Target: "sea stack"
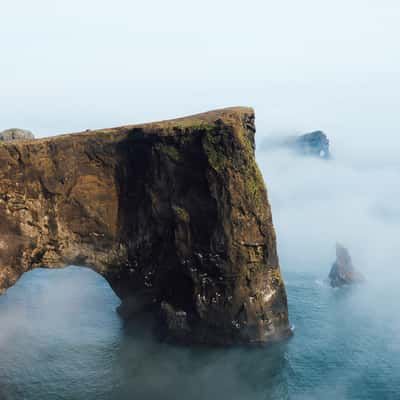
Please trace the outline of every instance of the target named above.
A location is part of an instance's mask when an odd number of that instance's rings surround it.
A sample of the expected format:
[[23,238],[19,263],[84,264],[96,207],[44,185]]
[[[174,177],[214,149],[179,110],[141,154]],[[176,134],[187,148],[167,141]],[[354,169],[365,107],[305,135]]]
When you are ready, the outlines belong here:
[[322,131],[318,130],[299,136],[296,140],[296,144],[298,148],[304,155],[308,155],[317,157],[325,159],[329,159],[330,157],[329,140],[326,134]]
[[329,276],[330,285],[333,287],[339,287],[344,285],[348,285],[362,282],[365,280],[362,274],[354,268],[350,255],[347,249],[341,244],[337,243],[336,246],[336,260],[332,266]]
[[271,211],[264,182],[256,163],[254,151],[255,119],[252,108],[235,107],[168,121],[91,131],[42,139],[0,142],[0,292],[12,286],[23,273],[37,267],[57,268],[70,265],[87,266],[102,275],[122,301],[120,312],[127,319],[141,310],[154,313],[165,338],[173,342],[221,345],[267,343],[290,336],[285,286],[280,271]]
[[261,145],[264,150],[271,150],[282,148],[286,148],[299,155],[324,159],[326,160],[331,158],[329,139],[326,134],[322,131],[319,130],[297,136],[292,135],[290,136],[266,138]]

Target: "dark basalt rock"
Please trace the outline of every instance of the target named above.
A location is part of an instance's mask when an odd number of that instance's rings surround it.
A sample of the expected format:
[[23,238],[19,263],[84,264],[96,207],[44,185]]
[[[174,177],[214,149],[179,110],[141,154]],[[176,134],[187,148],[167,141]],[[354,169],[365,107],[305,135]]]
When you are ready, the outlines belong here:
[[316,131],[299,136],[294,143],[298,148],[304,155],[309,155],[327,159],[330,158],[329,142],[328,138],[324,132],[320,131]]
[[365,280],[361,273],[354,268],[351,258],[348,251],[345,247],[340,244],[336,244],[336,260],[333,265],[329,274],[329,279],[331,287],[340,287],[340,286],[363,282]]
[[261,145],[264,150],[272,149],[287,148],[298,154],[326,159],[330,158],[329,140],[325,133],[321,131],[313,131],[315,132],[308,133],[298,136],[289,136],[268,138],[263,141]]
[[144,310],[158,316],[160,329],[169,340],[181,343],[229,344],[246,343],[265,343],[290,335],[285,287],[280,272],[271,212],[264,183],[254,158],[254,114],[251,108],[231,108],[169,121],[86,132],[30,141],[0,143],[0,291],[12,286],[23,273],[37,267],[57,268],[69,265],[87,266],[102,275],[122,301],[119,313],[126,318]]
[[34,139],[34,137],[33,133],[27,130],[12,128],[13,129],[8,129],[1,132],[0,133],[0,141],[6,141],[23,140],[27,140]]

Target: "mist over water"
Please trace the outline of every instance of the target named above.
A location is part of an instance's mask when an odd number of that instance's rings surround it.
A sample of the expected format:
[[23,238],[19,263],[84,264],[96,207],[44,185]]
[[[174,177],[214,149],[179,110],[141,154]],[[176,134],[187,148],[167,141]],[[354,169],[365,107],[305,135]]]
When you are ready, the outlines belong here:
[[[285,149],[271,150],[263,144],[265,137],[275,134],[262,129],[262,124],[258,128],[257,158],[267,184],[277,234],[280,259],[288,294],[290,319],[295,328],[295,336],[287,342],[265,348],[234,348],[230,349],[184,348],[163,344],[153,338],[151,321],[135,321],[125,325],[114,311],[119,301],[103,278],[90,270],[74,267],[58,270],[36,270],[25,274],[16,285],[0,298],[0,400],[29,399],[117,399],[175,399],[234,399],[265,400],[270,399],[313,400],[396,399],[400,390],[400,339],[398,250],[400,221],[399,164],[393,154],[390,142],[386,140],[387,152],[381,141],[356,145],[352,137],[330,135],[333,158],[329,161],[298,156]],[[349,248],[355,266],[367,277],[365,285],[337,289],[330,288],[325,281],[333,260],[336,240]],[[376,154],[373,147],[382,149]]]
[[349,132],[347,136],[328,134],[331,143],[332,159],[328,161],[316,158],[297,155],[284,148],[270,151],[265,144],[265,134],[258,135],[258,161],[266,181],[272,206],[274,222],[278,237],[279,252],[284,270],[293,269],[297,271],[315,269],[323,272],[334,259],[335,242],[340,242],[349,248],[355,265],[364,271],[370,281],[389,282],[400,278],[398,266],[399,259],[398,254],[400,219],[400,162],[395,151],[400,150],[399,140],[392,134],[380,135],[364,135],[359,131]]

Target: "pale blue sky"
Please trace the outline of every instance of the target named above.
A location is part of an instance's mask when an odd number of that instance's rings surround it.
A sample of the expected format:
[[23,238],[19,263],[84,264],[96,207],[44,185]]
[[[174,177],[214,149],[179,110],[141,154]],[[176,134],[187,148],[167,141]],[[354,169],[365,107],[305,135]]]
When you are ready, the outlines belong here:
[[16,126],[33,130],[38,136],[160,119],[231,105],[250,105],[256,108],[259,131],[263,133],[276,131],[324,129],[334,135],[347,135],[351,132],[375,134],[378,130],[399,131],[400,119],[398,115],[400,55],[398,46],[400,14],[400,2],[393,0],[303,0],[193,1],[189,0],[103,1],[14,0],[2,4],[0,18],[0,129]]

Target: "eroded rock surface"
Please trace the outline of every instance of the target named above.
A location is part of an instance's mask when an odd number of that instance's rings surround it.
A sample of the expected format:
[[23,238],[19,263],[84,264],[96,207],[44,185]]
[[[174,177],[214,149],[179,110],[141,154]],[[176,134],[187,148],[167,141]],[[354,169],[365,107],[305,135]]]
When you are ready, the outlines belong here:
[[127,317],[143,308],[158,314],[162,333],[170,340],[185,343],[228,344],[243,343],[263,343],[290,335],[285,288],[279,268],[274,229],[265,186],[254,157],[254,112],[248,108],[231,108],[170,121],[100,130],[29,141],[0,143],[0,290],[5,290],[14,284],[23,273],[37,267],[57,268],[69,265],[88,266],[104,276],[122,301],[120,312]]
[[330,285],[333,287],[340,287],[340,286],[363,282],[365,280],[363,276],[360,272],[356,270],[352,263],[350,255],[348,251],[345,247],[338,243],[336,245],[336,260],[332,266],[329,276]]
[[27,140],[34,139],[34,137],[33,133],[27,130],[19,129],[15,128],[11,128],[0,132],[0,141],[6,141],[23,140]]

